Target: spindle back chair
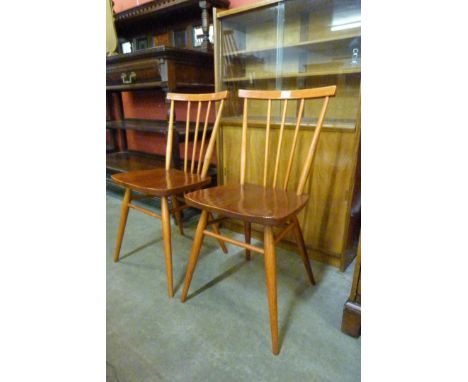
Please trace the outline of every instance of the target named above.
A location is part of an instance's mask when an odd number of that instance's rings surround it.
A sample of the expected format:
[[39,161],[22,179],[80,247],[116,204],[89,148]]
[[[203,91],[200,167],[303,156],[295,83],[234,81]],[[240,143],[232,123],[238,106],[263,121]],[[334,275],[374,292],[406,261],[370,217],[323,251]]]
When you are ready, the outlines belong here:
[[[240,174],[240,185],[226,185],[194,191],[185,195],[186,200],[189,205],[202,209],[186,274],[181,300],[185,302],[204,236],[209,236],[245,248],[247,261],[251,259],[249,254],[253,251],[264,255],[269,307],[273,354],[279,354],[277,315],[275,246],[288,232],[293,231],[310,283],[315,283],[304,240],[297,216],[308,201],[308,196],[303,193],[312,166],[330,97],[335,95],[336,85],[319,88],[285,91],[239,90],[239,97],[244,99],[241,139]],[[251,99],[267,101],[267,105],[264,172],[263,170],[263,185],[246,184],[248,112],[248,104]],[[314,133],[308,149],[297,187],[294,192],[287,190],[296,149],[298,145],[298,137],[304,110],[305,101],[310,99],[323,99],[323,104],[317,120]],[[291,148],[287,156],[285,177],[282,183],[279,179],[279,166],[282,159],[283,142],[288,103],[291,100],[297,100],[299,104]],[[223,218],[241,219],[244,223],[245,243],[207,230],[206,226],[214,223],[218,224]],[[271,113],[273,101],[282,101],[283,105],[274,165],[273,179],[268,180],[268,166],[271,162]],[[264,244],[263,248],[250,245],[251,223],[258,223],[264,225]],[[222,215],[221,219],[209,220],[210,214],[214,212]],[[273,227],[281,227],[281,231],[274,235]]]
[[[169,213],[170,209],[174,215],[181,234],[183,234],[182,210],[189,206],[184,203],[183,193],[207,186],[211,181],[208,172],[215,145],[217,134],[225,100],[228,95],[227,91],[217,93],[195,94],[167,93],[167,98],[170,102],[170,112],[166,146],[165,167],[149,170],[133,171],[112,175],[113,181],[126,189],[123,201],[114,257],[114,261],[118,263],[129,209],[133,209],[161,220],[162,224],[168,293],[169,297],[173,297],[172,255],[170,219]],[[187,109],[185,133],[184,170],[171,169],[175,102],[187,102]],[[137,205],[131,203],[132,200],[150,198],[161,197],[161,215]],[[190,129],[190,109],[193,102],[197,103],[197,111],[191,160],[189,160],[188,152]],[[207,140],[210,112],[214,109],[218,101],[219,105],[205,153],[205,144]],[[206,104],[206,110],[199,150],[197,155],[201,111],[203,104]],[[219,235],[218,225],[213,225],[213,231]],[[228,252],[223,242],[219,240],[224,252]],[[134,195],[133,191],[142,193],[138,196]],[[169,198],[171,198],[172,205],[169,209]]]

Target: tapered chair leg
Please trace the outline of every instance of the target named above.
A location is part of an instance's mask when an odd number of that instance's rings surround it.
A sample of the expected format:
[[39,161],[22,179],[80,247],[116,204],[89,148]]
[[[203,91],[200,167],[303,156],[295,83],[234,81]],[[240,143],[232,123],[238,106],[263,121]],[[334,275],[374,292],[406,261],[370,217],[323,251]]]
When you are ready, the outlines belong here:
[[[219,244],[222,249],[224,253],[228,253],[227,247],[226,247],[225,243],[221,239],[217,239],[219,243]],[[219,235],[220,235],[219,227],[219,223],[217,223],[210,226],[212,227],[213,232]],[[209,219],[213,219],[213,215],[210,213],[208,213],[208,217]]]
[[168,293],[169,297],[173,297],[173,283],[172,260],[171,237],[170,216],[168,202],[168,198],[164,196],[161,199],[161,208],[162,212],[161,217],[162,223],[164,252],[165,258],[166,267],[167,283]]
[[293,224],[295,225],[294,229],[294,233],[296,238],[297,245],[299,249],[299,253],[301,257],[310,281],[312,285],[315,285],[315,281],[311,267],[310,262],[302,232],[296,215],[293,219]]
[[273,231],[271,226],[266,226],[264,233],[264,254],[265,264],[266,280],[269,309],[270,326],[272,341],[272,351],[274,355],[279,354],[278,329],[277,295],[276,278],[276,257],[275,252]]
[[179,209],[180,205],[175,195],[173,196],[172,197],[172,201],[174,212],[175,218],[181,235],[184,235],[183,223],[182,218],[182,214],[180,210]]
[[116,246],[114,256],[114,263],[119,261],[121,246],[123,238],[127,220],[129,209],[128,205],[131,200],[131,190],[128,188],[126,188],[122,204],[120,221],[117,235]]
[[[251,223],[249,222],[244,222],[244,229],[245,243],[250,244],[251,244]],[[246,260],[248,260],[248,262],[251,258],[251,251],[247,249],[245,251]]]
[[194,240],[192,247],[192,250],[188,265],[184,282],[184,285],[181,297],[181,301],[185,302],[193,275],[199,255],[204,236],[203,231],[205,230],[207,223],[208,211],[203,210],[201,214],[200,219],[198,223]]

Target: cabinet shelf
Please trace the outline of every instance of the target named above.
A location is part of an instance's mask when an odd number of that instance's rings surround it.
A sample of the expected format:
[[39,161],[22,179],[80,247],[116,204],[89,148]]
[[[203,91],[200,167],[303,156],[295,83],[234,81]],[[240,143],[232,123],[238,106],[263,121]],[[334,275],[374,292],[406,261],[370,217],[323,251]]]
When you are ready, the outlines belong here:
[[347,74],[361,74],[361,70],[360,66],[355,68],[345,68],[338,70],[325,70],[310,72],[302,72],[284,73],[280,74],[272,73],[263,74],[252,76],[232,77],[221,80],[225,83],[236,82],[242,82],[258,80],[265,80],[281,78],[295,78],[314,77],[318,77],[334,75]]
[[[135,119],[134,119],[126,119],[122,120],[115,120],[106,122],[106,129],[129,130],[162,134],[166,134],[168,126],[168,121],[164,120]],[[174,131],[178,133],[180,137],[185,136],[186,128],[186,121],[175,121],[174,124]],[[193,134],[195,130],[194,122],[190,122],[189,134]],[[203,126],[199,126],[199,135],[201,133]],[[210,132],[212,127],[210,125],[207,130]]]
[[[355,131],[355,121],[348,119],[337,119],[327,118],[322,127],[327,130],[334,130]],[[249,127],[261,127],[265,128],[266,124],[266,120],[265,117],[261,117],[249,116],[247,123]],[[236,115],[234,116],[222,118],[222,123],[226,125],[242,125],[242,115]],[[303,118],[301,122],[301,129],[314,129],[316,126],[317,118]],[[295,118],[286,117],[285,122],[285,129],[294,129],[296,122]],[[271,128],[280,127],[281,122],[279,117],[271,117]]]
[[319,39],[309,40],[291,44],[287,44],[282,46],[269,46],[258,49],[248,49],[231,52],[224,53],[223,56],[228,57],[234,56],[236,57],[240,57],[244,55],[252,56],[252,54],[273,51],[277,49],[281,48],[285,50],[294,49],[310,49],[318,46],[318,45],[341,42],[346,42],[347,40],[351,40],[355,38],[360,38],[361,35],[360,28],[359,31],[353,31],[346,35],[342,34],[338,36],[329,36]]
[[106,168],[109,173],[115,173],[139,170],[146,170],[163,167],[165,163],[163,157],[152,154],[148,154],[140,152],[130,151],[121,151],[119,152],[109,153],[106,157]]

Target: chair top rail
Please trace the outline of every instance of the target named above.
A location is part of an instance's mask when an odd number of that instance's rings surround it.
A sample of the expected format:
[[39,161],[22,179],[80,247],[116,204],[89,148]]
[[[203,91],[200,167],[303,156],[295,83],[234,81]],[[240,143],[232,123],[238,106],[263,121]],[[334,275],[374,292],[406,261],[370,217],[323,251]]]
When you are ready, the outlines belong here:
[[177,101],[198,101],[202,102],[207,101],[218,101],[226,98],[228,94],[228,91],[220,91],[222,92],[210,93],[195,94],[177,93],[167,93],[167,99]]
[[296,90],[253,90],[239,89],[238,94],[240,98],[259,99],[266,100],[270,99],[275,100],[283,100],[319,98],[324,97],[330,96],[334,96],[336,92],[336,85],[332,85],[334,86],[329,86],[317,88]]

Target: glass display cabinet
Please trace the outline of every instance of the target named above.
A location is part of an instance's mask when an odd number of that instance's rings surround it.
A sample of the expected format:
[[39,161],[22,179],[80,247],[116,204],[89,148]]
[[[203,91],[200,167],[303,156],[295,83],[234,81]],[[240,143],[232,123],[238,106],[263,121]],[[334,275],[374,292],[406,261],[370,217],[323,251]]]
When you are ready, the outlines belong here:
[[[337,85],[337,95],[330,100],[309,187],[310,201],[301,221],[307,243],[314,257],[344,269],[355,256],[357,238],[359,233],[353,213],[360,216],[359,195],[360,191],[359,172],[361,49],[361,17],[360,0],[267,0],[242,7],[224,11],[214,10],[215,48],[215,78],[216,90],[230,90],[230,97],[224,109],[218,144],[219,175],[221,183],[232,183],[238,180],[238,165],[241,121],[243,102],[237,98],[238,89],[281,90],[301,89],[333,85]],[[261,145],[265,127],[267,102],[253,101],[249,103],[248,117],[249,128],[254,126],[251,139]],[[300,135],[306,143],[311,136],[318,116],[320,103],[306,102]],[[288,145],[288,134],[292,136],[298,104],[290,100],[286,119],[284,144]],[[248,166],[247,179],[253,183],[260,183],[261,150],[257,150],[259,165]],[[278,103],[272,106],[272,121],[278,130],[280,124],[282,105]]]
[[[218,35],[219,50],[218,83],[220,89],[229,90],[235,95],[240,88],[276,89],[280,90],[297,89],[333,85],[337,85],[337,96],[331,100],[327,114],[327,127],[333,127],[354,129],[359,99],[361,68],[360,64],[361,50],[360,0],[329,1],[325,0],[288,0],[271,2],[267,5],[244,12],[229,15],[229,11],[219,14]],[[237,97],[232,97],[225,113],[232,118],[238,118],[242,112],[242,105],[238,102]],[[305,109],[304,123],[314,125],[317,109]],[[256,108],[261,102],[249,109],[249,115],[261,117],[265,115],[265,110]],[[280,119],[280,107],[277,105],[274,115]],[[291,116],[296,113],[290,110]]]

